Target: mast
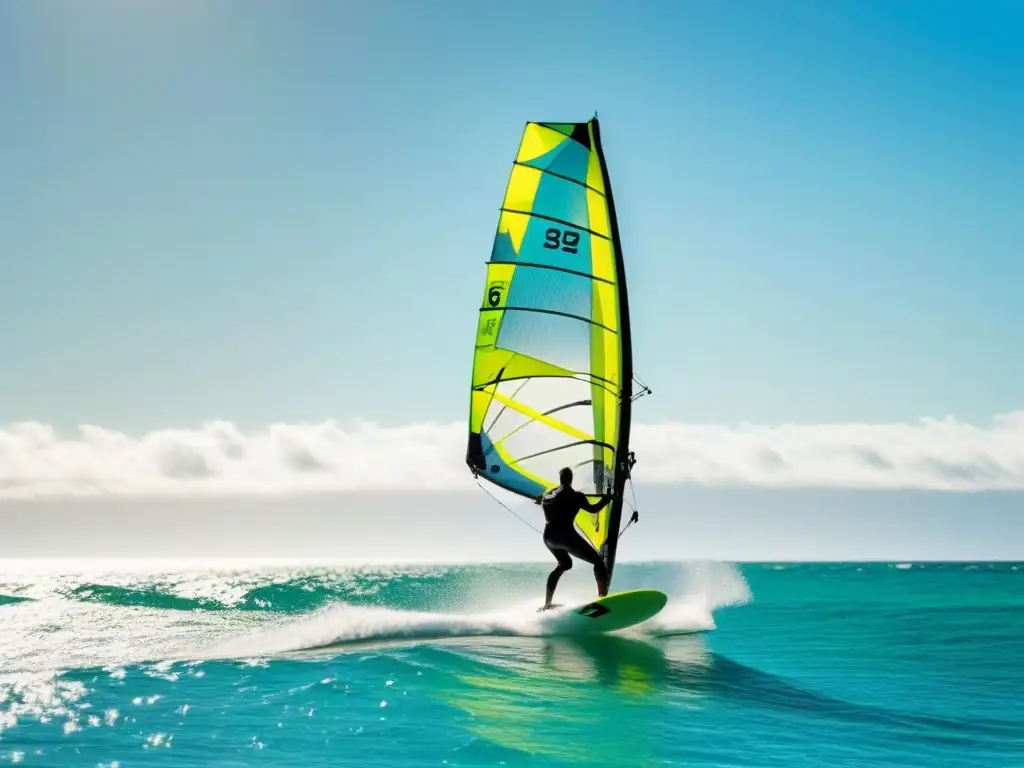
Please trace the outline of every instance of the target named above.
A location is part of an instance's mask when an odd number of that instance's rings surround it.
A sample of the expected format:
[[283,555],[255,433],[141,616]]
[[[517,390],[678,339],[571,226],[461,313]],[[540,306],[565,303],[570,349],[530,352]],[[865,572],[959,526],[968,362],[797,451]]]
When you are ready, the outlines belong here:
[[596,113],[592,121],[594,145],[598,157],[606,195],[615,260],[616,280],[618,290],[620,354],[620,384],[619,421],[615,453],[615,477],[610,505],[609,528],[605,555],[610,585],[614,568],[621,521],[624,487],[630,472],[629,445],[631,418],[633,369],[630,324],[625,269],[611,183],[601,142],[599,122]]

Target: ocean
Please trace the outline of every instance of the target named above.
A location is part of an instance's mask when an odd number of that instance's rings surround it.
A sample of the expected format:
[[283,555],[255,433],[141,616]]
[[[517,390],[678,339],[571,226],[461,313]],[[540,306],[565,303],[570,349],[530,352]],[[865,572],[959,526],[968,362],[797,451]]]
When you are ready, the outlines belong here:
[[[28,564],[0,563],[0,762],[31,766],[266,766],[388,768],[402,766],[924,766],[1024,766],[1024,565],[1013,563],[620,563],[614,589],[655,586],[672,596],[654,628],[679,633],[659,640],[644,626],[622,634],[593,637],[539,636],[537,612],[548,565],[364,565]],[[593,596],[590,570],[579,566],[565,576],[556,598],[564,602]]]

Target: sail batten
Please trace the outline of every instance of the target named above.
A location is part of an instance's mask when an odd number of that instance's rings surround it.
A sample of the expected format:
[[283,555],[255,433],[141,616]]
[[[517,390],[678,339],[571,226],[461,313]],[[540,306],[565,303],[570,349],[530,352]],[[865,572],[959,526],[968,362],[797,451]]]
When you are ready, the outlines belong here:
[[577,184],[602,195],[604,194],[602,190],[589,186],[586,181],[573,178],[553,171],[547,168],[538,167],[530,164],[531,163],[522,163],[518,161],[515,161],[515,165],[521,165],[539,170],[544,174],[553,176]]
[[610,492],[614,500],[596,516],[582,511],[575,522],[579,531],[604,558],[610,569],[614,566],[624,484],[629,474],[628,449],[632,366],[624,269],[610,184],[596,118],[584,123],[526,123],[509,177],[487,270],[473,359],[467,463],[476,476],[522,496],[534,498],[558,484],[558,470],[565,465],[574,469],[574,485],[593,499]]

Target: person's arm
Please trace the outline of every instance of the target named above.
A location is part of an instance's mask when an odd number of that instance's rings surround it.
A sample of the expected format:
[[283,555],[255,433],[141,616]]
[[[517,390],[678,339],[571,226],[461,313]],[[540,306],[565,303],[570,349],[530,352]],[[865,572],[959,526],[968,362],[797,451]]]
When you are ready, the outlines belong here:
[[595,504],[590,503],[585,494],[579,491],[579,499],[582,508],[594,515],[610,502],[612,495],[610,494],[606,494],[602,495],[601,500]]

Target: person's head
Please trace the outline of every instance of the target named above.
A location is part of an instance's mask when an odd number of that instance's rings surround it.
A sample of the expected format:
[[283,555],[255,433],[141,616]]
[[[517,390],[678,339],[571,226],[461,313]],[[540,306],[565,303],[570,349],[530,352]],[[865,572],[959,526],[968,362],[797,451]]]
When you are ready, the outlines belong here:
[[563,467],[559,473],[559,480],[562,485],[567,487],[571,486],[573,478],[573,473],[570,467]]

